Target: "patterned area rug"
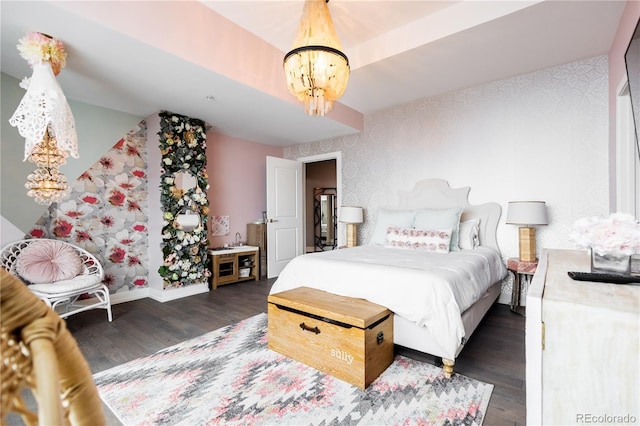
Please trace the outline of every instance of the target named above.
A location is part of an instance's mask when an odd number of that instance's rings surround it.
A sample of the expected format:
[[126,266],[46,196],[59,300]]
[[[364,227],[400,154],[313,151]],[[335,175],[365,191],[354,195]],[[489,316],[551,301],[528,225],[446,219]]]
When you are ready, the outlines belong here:
[[397,355],[392,365],[364,391],[347,383],[287,358],[267,348],[267,314],[261,314],[162,350],[153,355],[135,360],[94,375],[101,397],[124,425],[234,425],[357,425],[434,425],[481,425],[494,386],[456,374],[450,379],[445,379],[440,368]]

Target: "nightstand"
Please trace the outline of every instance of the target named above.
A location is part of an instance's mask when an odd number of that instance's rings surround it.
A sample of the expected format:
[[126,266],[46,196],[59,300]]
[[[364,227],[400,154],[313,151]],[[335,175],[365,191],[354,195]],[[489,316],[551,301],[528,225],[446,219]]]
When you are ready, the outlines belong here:
[[525,284],[525,294],[538,265],[538,261],[532,262],[520,261],[519,258],[509,258],[507,262],[507,269],[514,274],[514,281],[511,298],[510,308],[512,312],[517,313],[524,316],[525,307],[520,307],[521,288],[523,281]]

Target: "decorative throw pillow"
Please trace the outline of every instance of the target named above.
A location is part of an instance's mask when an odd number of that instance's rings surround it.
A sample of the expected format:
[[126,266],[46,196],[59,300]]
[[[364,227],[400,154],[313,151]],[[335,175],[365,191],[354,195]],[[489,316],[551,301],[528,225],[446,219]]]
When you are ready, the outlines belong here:
[[23,249],[17,259],[16,267],[16,271],[19,276],[30,283],[37,284],[51,283],[56,281],[70,279],[78,275],[82,270],[82,261],[77,252],[70,246],[61,241],[51,240],[39,240],[31,243]]
[[458,243],[459,225],[462,208],[438,209],[429,209],[425,208],[417,211],[413,225],[414,228],[419,229],[451,229],[452,232],[450,246],[450,251],[459,251]]
[[441,253],[448,253],[449,251],[451,236],[452,233],[450,229],[421,229],[392,227],[388,227],[386,235],[385,246],[390,247],[415,249],[424,250]]
[[479,236],[479,227],[480,219],[474,219],[460,222],[459,231],[459,245],[460,249],[474,249],[480,245]]
[[386,208],[378,208],[372,236],[370,242],[373,245],[384,245],[386,233],[389,226],[394,226],[404,228],[409,228],[412,226],[416,212],[415,210],[394,210]]

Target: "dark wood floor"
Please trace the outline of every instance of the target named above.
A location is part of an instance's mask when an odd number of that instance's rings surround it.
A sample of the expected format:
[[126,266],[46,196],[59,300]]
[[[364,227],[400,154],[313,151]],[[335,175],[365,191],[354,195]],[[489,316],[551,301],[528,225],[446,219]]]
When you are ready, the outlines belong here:
[[[274,280],[262,280],[222,286],[211,292],[162,303],[147,299],[113,305],[113,322],[108,324],[104,310],[89,311],[69,317],[66,324],[74,335],[94,374],[136,358],[148,355],[166,347],[266,311],[267,305],[266,297]],[[489,312],[456,361],[455,372],[495,385],[485,420],[485,425],[525,425],[525,383],[524,318],[510,312],[507,305],[495,305]],[[433,357],[403,348],[397,348],[397,353],[434,364]],[[109,425],[119,423],[105,408]]]

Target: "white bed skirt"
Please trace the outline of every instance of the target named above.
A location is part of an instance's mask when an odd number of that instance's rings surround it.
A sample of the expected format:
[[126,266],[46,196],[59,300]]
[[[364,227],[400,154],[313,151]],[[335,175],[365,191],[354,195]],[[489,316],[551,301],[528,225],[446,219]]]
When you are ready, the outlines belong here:
[[[435,341],[426,327],[421,327],[410,321],[398,315],[394,315],[394,343],[401,346],[439,357],[453,359],[458,355],[463,348],[463,343],[459,346],[454,356],[449,352],[444,349]],[[497,282],[489,288],[479,300],[462,314],[462,319],[464,327],[466,339],[471,336],[486,313],[500,296],[501,290],[501,282]]]

